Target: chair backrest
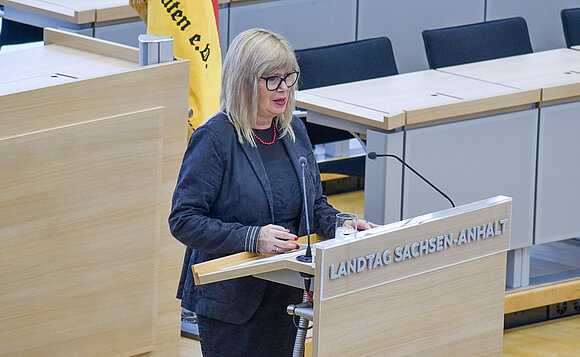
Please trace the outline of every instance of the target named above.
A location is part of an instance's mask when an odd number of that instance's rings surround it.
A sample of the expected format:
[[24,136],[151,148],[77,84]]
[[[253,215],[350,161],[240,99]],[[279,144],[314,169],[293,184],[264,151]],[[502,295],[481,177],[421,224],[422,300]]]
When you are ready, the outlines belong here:
[[299,89],[307,89],[330,85],[350,82],[398,74],[391,43],[389,39],[385,37],[375,38],[308,49],[297,50],[296,54],[301,73],[299,84]]
[[422,32],[428,62],[431,69],[480,61],[529,53],[533,53],[526,22],[522,17],[514,17],[498,20],[471,24],[460,26],[428,30]]
[[43,28],[33,26],[22,23],[17,22],[3,18],[2,21],[2,25],[0,33],[0,47],[4,45],[9,45],[20,44],[29,42],[42,41],[43,39]]
[[564,35],[566,42],[567,47],[571,47],[573,46],[580,45],[580,8],[574,8],[572,9],[565,9],[561,10],[561,16]]
[[[297,50],[296,55],[301,72],[298,85],[300,89],[307,89],[368,79],[398,74],[391,43],[389,39],[385,37],[368,39],[320,47]],[[353,138],[348,132],[305,122],[312,145]]]

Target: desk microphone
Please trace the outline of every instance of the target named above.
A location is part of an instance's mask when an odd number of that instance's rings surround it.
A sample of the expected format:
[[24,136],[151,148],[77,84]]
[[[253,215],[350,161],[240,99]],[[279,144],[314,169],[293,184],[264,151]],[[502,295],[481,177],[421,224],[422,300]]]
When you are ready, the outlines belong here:
[[307,161],[305,157],[299,157],[299,163],[301,166],[301,171],[302,185],[304,208],[306,219],[306,224],[308,243],[306,251],[304,255],[299,255],[296,259],[301,262],[312,262],[311,242],[310,235],[310,230],[308,210],[306,189],[305,180],[305,165]]
[[454,203],[449,196],[444,193],[414,169],[397,156],[392,154],[378,154],[375,152],[370,152],[366,155],[369,159],[374,160],[378,157],[390,157],[394,158],[400,162],[423,180],[443,196],[451,203],[452,207],[456,207]]

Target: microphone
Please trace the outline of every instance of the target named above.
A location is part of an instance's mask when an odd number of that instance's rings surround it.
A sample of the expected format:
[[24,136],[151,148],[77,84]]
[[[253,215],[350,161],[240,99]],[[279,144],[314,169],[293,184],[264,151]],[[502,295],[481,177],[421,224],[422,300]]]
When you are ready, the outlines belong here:
[[397,156],[392,154],[378,154],[375,152],[370,152],[366,155],[369,159],[374,160],[378,157],[390,157],[394,158],[404,165],[404,166],[408,168],[414,173],[428,184],[443,196],[451,203],[452,207],[456,207],[454,203],[449,196],[444,193],[438,188],[419,173],[414,169]]
[[299,163],[301,166],[302,192],[303,190],[303,202],[306,219],[306,225],[308,242],[306,251],[304,255],[299,255],[296,259],[301,262],[312,262],[311,241],[310,234],[310,230],[308,210],[306,190],[305,179],[305,165],[308,160],[304,157],[299,157]]

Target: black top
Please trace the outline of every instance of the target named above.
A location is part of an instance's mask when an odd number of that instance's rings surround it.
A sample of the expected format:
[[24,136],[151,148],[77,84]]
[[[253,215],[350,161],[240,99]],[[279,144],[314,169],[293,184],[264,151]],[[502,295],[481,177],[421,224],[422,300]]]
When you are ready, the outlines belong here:
[[[300,218],[302,211],[302,203],[300,183],[284,146],[277,133],[276,141],[271,145],[265,145],[255,139],[258,150],[264,164],[272,192],[273,198],[274,224],[290,229],[290,233],[297,234]],[[263,141],[268,143],[272,141],[274,132],[272,127],[262,130],[254,129],[254,133]]]

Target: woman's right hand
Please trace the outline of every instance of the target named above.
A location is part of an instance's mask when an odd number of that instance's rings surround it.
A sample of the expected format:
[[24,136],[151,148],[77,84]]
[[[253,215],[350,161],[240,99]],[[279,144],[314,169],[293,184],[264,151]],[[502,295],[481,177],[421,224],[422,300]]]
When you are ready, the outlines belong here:
[[260,229],[258,240],[258,252],[262,254],[279,254],[299,248],[299,246],[293,241],[299,240],[297,236],[289,232],[289,230],[281,226],[269,224]]

